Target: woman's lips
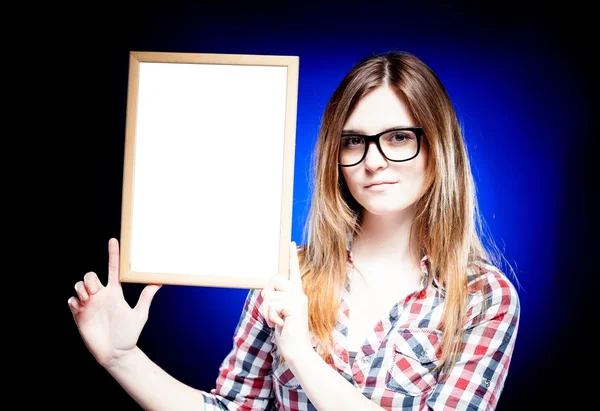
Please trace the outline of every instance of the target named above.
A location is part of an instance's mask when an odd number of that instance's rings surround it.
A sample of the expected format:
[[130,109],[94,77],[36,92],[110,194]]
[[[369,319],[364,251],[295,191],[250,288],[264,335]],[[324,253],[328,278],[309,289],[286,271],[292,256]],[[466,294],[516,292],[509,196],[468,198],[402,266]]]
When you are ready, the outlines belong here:
[[365,187],[366,189],[376,191],[381,191],[386,189],[390,186],[396,184],[395,182],[381,182],[377,183],[374,183]]

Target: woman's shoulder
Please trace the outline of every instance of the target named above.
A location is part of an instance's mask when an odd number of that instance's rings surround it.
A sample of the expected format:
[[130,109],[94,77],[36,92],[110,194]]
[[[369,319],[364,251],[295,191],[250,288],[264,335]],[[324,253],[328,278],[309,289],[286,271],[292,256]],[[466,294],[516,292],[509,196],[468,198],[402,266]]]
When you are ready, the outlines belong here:
[[468,280],[469,298],[469,307],[472,313],[476,315],[497,313],[510,313],[518,318],[520,307],[519,294],[514,282],[498,267],[486,261],[474,261],[469,268]]
[[243,313],[257,319],[262,318],[261,307],[263,302],[262,289],[260,288],[250,288],[247,292],[244,302],[243,307]]

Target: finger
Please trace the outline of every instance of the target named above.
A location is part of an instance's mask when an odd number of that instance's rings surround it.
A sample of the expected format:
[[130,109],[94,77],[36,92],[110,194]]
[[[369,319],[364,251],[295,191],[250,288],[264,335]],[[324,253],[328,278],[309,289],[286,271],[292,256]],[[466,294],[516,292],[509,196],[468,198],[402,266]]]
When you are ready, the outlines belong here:
[[89,299],[89,295],[83,281],[78,281],[75,285],[74,287],[78,297],[79,301],[85,304],[85,302]]
[[275,301],[271,300],[267,300],[261,307],[261,313],[266,321],[268,326],[273,328],[276,324],[283,325],[283,319],[281,314],[286,306],[286,300],[279,300]]
[[275,325],[271,319],[271,308],[274,304],[276,308],[284,302],[288,300],[290,296],[288,292],[276,291],[271,291],[266,294],[264,299],[261,305],[261,313],[266,320],[269,327],[273,327]]
[[108,284],[119,285],[119,244],[117,239],[111,238],[109,241],[109,261],[108,280]]
[[270,291],[266,296],[264,301],[267,303],[288,300],[290,297],[290,293],[286,291]]
[[273,324],[269,320],[269,293],[274,289],[273,282],[272,278],[264,287],[260,292],[258,296],[258,302],[260,305],[260,313],[263,317],[267,323],[268,327],[273,327]]
[[261,291],[260,296],[264,302],[265,299],[272,290],[274,290],[274,277],[269,280],[269,281]]
[[269,300],[265,300],[267,301],[263,301],[260,308],[260,312],[263,317],[267,323],[268,326],[272,328],[274,325],[272,321],[270,320],[270,316],[269,312],[270,308]]
[[259,303],[264,306],[264,304],[268,302],[272,293],[275,292],[277,278],[282,276],[276,275],[269,280],[269,281],[261,291],[259,295]]
[[291,291],[295,290],[293,285],[289,279],[283,276],[279,275],[277,275],[273,280],[274,287],[274,291],[278,291],[283,292]]
[[283,325],[283,321],[287,316],[292,315],[293,309],[292,311],[290,303],[287,299],[283,301],[276,301],[272,302],[271,306],[271,310],[275,311],[276,315],[276,317],[282,320],[280,324],[281,325]]
[[156,293],[161,287],[161,285],[147,285],[142,291],[139,298],[137,303],[134,309],[138,312],[141,317],[145,320],[148,318],[149,309],[152,301]]
[[97,276],[95,272],[89,272],[84,275],[84,279],[83,281],[87,291],[90,296],[96,294],[103,286]]
[[76,316],[83,308],[83,307],[77,298],[73,297],[69,297],[68,304],[73,316]]
[[269,305],[269,314],[268,312],[269,318],[268,316],[270,323],[275,324],[270,326],[272,327],[275,325],[278,325],[283,326],[284,322],[283,318],[282,318],[280,313],[283,311],[282,304],[278,302]]
[[292,241],[290,245],[290,259],[289,263],[290,275],[290,281],[294,286],[302,288],[302,283],[300,271],[299,262],[296,243]]
[[275,289],[275,284],[276,278],[277,278],[281,275],[277,274],[270,278],[268,282],[263,288],[261,291],[260,295],[264,298],[265,294],[266,295],[271,291]]

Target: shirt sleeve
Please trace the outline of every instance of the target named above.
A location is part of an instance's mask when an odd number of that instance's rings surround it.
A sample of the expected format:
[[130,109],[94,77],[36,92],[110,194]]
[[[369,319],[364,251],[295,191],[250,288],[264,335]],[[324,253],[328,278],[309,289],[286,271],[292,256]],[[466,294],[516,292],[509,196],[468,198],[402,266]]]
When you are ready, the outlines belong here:
[[233,348],[223,361],[219,369],[219,373],[216,383],[216,387],[209,392],[202,391],[205,399],[205,411],[222,410],[266,410],[271,408],[273,404],[272,379],[271,367],[272,363],[271,351],[272,347],[271,336],[272,328],[268,327],[260,311],[262,300],[259,289],[251,289],[247,295],[242,312],[233,337]]
[[433,410],[495,410],[506,379],[518,329],[520,310],[519,297],[514,287],[503,274],[496,272],[489,272],[479,278],[486,281],[482,293],[473,294],[467,310],[468,320],[463,339],[463,350],[454,366],[447,375],[440,375],[439,383],[428,398],[427,405]]

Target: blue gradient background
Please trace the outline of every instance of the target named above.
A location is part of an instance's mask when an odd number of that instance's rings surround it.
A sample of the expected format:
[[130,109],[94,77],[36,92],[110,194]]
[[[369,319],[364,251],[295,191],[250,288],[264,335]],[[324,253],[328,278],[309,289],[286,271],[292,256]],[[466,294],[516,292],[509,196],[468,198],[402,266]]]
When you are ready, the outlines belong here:
[[[352,64],[368,54],[394,49],[414,52],[434,69],[446,86],[462,122],[476,180],[481,210],[490,231],[515,269],[520,285],[522,315],[515,353],[499,409],[512,409],[524,400],[542,407],[548,404],[574,404],[581,398],[570,384],[581,384],[568,375],[591,353],[578,345],[578,332],[588,321],[592,282],[598,271],[586,256],[597,251],[597,171],[592,170],[592,92],[591,69],[578,41],[583,33],[568,23],[557,24],[562,15],[549,8],[532,13],[507,6],[484,9],[464,8],[449,5],[414,6],[397,2],[371,6],[309,6],[292,3],[284,6],[238,5],[204,6],[191,3],[153,7],[137,5],[130,9],[95,9],[88,19],[72,20],[63,40],[65,94],[72,98],[71,119],[76,154],[75,165],[78,174],[88,182],[77,187],[77,202],[83,206],[71,231],[76,260],[65,275],[65,304],[73,284],[91,269],[106,281],[107,238],[119,236],[123,153],[129,51],[156,51],[300,55],[300,68],[292,240],[302,243],[303,224],[309,207],[309,160],[325,104],[339,81]],[[193,287],[165,286],[157,293],[138,345],[157,363],[176,378],[192,386],[208,390],[214,386],[218,366],[232,347],[232,337],[247,290]],[[84,409],[112,407],[137,409],[137,405],[95,362],[84,346],[65,306],[67,359],[75,378],[62,405],[74,404],[72,394],[97,391],[98,397]],[[125,283],[126,298],[135,305],[142,286]],[[236,239],[242,247],[247,238]]]

